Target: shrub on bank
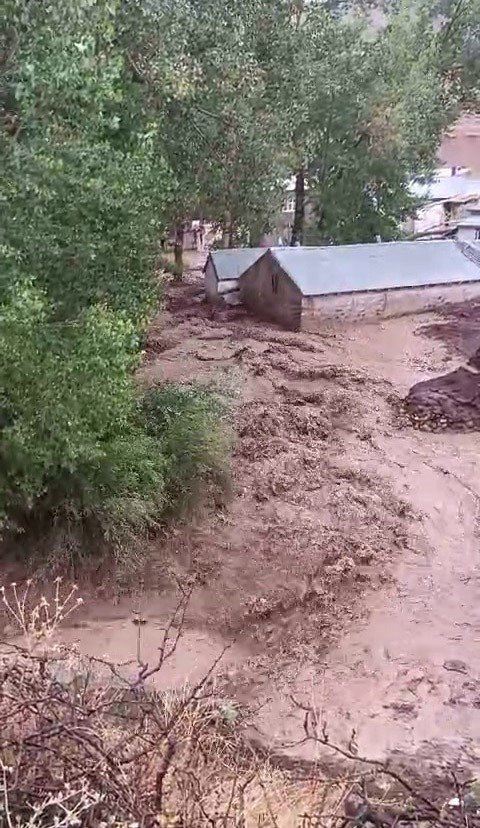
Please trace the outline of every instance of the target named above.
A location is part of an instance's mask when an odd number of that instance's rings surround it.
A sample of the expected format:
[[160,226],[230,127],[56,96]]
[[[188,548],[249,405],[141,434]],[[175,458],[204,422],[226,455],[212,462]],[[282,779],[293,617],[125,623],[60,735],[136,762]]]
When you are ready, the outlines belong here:
[[228,423],[228,404],[225,397],[213,389],[186,384],[166,383],[146,391],[141,403],[141,415],[148,434],[160,441],[165,459],[165,486],[168,511],[182,510],[189,506],[198,495],[201,487],[213,488],[219,492],[229,488],[229,462],[231,442],[231,430]]
[[168,384],[148,391],[139,402],[132,372],[137,360],[135,331],[131,321],[102,307],[94,306],[69,323],[50,322],[45,296],[32,286],[23,284],[14,288],[0,307],[0,525],[18,530],[55,525],[86,536],[94,547],[97,542],[124,543],[126,538],[151,530],[171,512],[192,504],[201,484],[224,487],[228,480],[228,433],[225,422],[225,404],[218,395],[206,389]]
[[[129,57],[146,37],[145,20],[135,5],[106,2],[66,2],[32,3],[7,0],[1,41],[5,59],[0,67],[3,113],[0,119],[0,227],[0,533],[34,530],[35,540],[58,526],[61,535],[78,536],[82,551],[93,552],[99,542],[123,546],[158,525],[180,496],[218,463],[217,456],[210,463],[204,433],[204,414],[178,411],[175,421],[160,429],[145,426],[134,378],[140,341],[154,310],[157,287],[153,278],[159,231],[166,224],[165,207],[172,185],[171,171],[162,153],[161,114],[148,84],[140,83]],[[169,80],[169,62],[159,64],[158,86]],[[181,485],[172,485],[175,461],[182,460]],[[187,463],[188,441],[196,459]]]
[[21,283],[8,292],[0,306],[0,535],[32,531],[34,538],[57,529],[76,541],[84,552],[93,552],[100,546],[126,547],[157,527],[163,521],[192,507],[199,496],[228,489],[231,434],[227,416],[228,404],[218,392],[189,385],[166,384],[149,390],[139,399],[133,373],[138,357],[135,327],[125,316],[95,305],[70,322],[51,321],[46,296],[31,284]]
[[71,323],[61,324],[49,322],[45,297],[30,285],[14,288],[0,307],[0,395],[1,418],[0,445],[0,513],[3,522],[16,529],[53,522],[74,526],[84,524],[106,537],[124,525],[134,530],[141,530],[158,520],[163,508],[165,463],[159,442],[138,424],[136,392],[131,371],[136,361],[134,328],[131,323],[119,315],[100,307],[92,307]]

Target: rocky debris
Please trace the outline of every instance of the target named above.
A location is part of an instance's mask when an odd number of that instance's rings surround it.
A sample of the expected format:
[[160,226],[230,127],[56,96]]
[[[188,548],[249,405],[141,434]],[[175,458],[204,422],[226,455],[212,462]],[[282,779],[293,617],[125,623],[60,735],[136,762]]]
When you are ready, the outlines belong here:
[[[442,431],[449,430],[464,431],[480,429],[480,374],[462,367],[445,375],[418,383],[411,388],[403,404],[403,410],[413,426],[426,431]],[[471,360],[480,360],[478,350]]]
[[468,669],[466,663],[460,660],[454,659],[445,661],[443,666],[445,670],[452,672],[456,672],[464,674],[468,674]]
[[479,347],[469,359],[467,363],[469,366],[478,371],[480,370],[480,349]]
[[245,406],[239,418],[238,429],[240,438],[266,435],[276,437],[296,438],[313,437],[320,439],[328,438],[332,429],[329,419],[314,409],[310,409],[286,403],[273,406],[255,402]]
[[441,341],[446,347],[447,353],[451,355],[467,357],[479,346],[480,318],[480,303],[475,301],[447,306],[437,309],[435,322],[422,326],[417,333]]

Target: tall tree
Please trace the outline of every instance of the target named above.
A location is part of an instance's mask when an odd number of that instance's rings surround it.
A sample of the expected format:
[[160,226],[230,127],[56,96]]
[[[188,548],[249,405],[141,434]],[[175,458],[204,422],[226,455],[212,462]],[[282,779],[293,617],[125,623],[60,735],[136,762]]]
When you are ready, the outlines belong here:
[[308,199],[317,216],[316,241],[329,242],[369,241],[378,238],[394,238],[399,232],[399,222],[413,204],[408,189],[410,175],[431,170],[442,131],[454,117],[462,97],[462,78],[457,70],[460,38],[465,34],[468,17],[465,9],[457,19],[446,20],[441,27],[433,18],[427,3],[400,0],[381,29],[374,29],[365,17],[333,14],[321,3],[310,3],[299,28],[297,58],[291,65],[292,86],[295,90],[292,112],[291,148],[292,166],[297,172],[297,203],[292,243],[302,238],[304,222],[304,181],[308,180]]

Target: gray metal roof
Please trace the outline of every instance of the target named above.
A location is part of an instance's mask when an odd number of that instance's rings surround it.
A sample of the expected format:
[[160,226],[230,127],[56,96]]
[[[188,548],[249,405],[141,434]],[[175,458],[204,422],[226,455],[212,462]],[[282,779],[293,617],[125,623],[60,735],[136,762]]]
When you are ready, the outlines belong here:
[[480,228],[480,211],[478,211],[473,215],[468,215],[458,221],[458,227],[469,227]]
[[426,184],[416,182],[412,182],[409,189],[412,194],[423,201],[442,201],[465,196],[476,195],[480,195],[480,179],[463,176],[450,176],[436,179]]
[[464,254],[461,247],[453,240],[430,240],[348,245],[311,248],[274,248],[271,253],[305,296],[323,295],[350,292],[424,286],[469,281],[480,281],[480,267]]
[[213,263],[218,281],[229,280],[238,280],[242,274],[264,254],[267,248],[240,248],[228,250],[215,250],[210,252],[209,257]]

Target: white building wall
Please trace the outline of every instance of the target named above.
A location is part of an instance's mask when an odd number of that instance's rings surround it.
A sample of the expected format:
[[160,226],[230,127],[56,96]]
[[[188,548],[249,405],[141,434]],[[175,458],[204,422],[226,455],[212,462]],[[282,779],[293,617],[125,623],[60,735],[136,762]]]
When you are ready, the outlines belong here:
[[372,320],[432,310],[447,304],[465,302],[475,298],[480,298],[480,277],[479,281],[417,288],[402,288],[393,290],[361,292],[311,297],[303,297],[301,330],[313,330],[326,321]]
[[443,226],[446,220],[444,204],[442,202],[438,203],[429,203],[418,209],[413,220],[413,227],[411,231],[415,235],[427,232],[435,228]]
[[215,301],[218,297],[218,282],[213,264],[210,259],[207,262],[204,273],[204,280],[206,296],[209,301]]

